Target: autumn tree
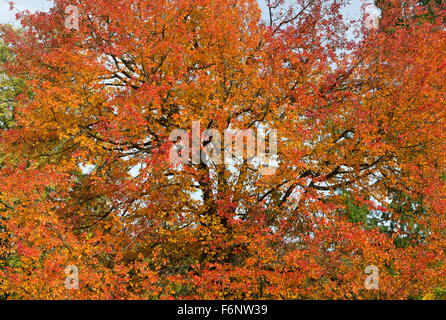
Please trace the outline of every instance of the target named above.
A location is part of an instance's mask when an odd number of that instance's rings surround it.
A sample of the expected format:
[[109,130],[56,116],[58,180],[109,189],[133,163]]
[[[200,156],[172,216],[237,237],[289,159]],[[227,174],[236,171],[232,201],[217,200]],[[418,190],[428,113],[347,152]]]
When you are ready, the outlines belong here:
[[[280,0],[266,1],[264,14],[255,0],[138,0],[56,0],[50,11],[18,15],[25,31],[18,33],[3,26],[3,38],[14,58],[1,63],[8,76],[22,79],[26,89],[14,99],[14,120],[1,132],[0,206],[3,230],[0,254],[14,256],[14,266],[0,264],[0,291],[12,298],[66,298],[68,293],[64,286],[66,265],[79,268],[79,289],[71,291],[71,297],[83,299],[164,299],[169,298],[254,299],[321,299],[420,298],[426,293],[445,286],[445,125],[446,41],[444,23],[445,10],[440,6],[422,6],[416,1],[391,1],[393,8],[385,13],[377,31],[362,27],[357,41],[346,39],[347,26],[339,13],[345,1],[299,0],[290,8]],[[272,175],[262,174],[265,163],[251,163],[245,153],[236,163],[191,160],[179,166],[170,161],[170,134],[177,129],[191,130],[197,120],[202,131],[213,128],[222,134],[228,129],[277,131],[277,168]],[[379,269],[379,288],[369,290],[363,285],[369,265]],[[417,15],[434,10],[436,18],[401,23],[400,16]],[[70,29],[70,20],[79,12],[79,25]]]

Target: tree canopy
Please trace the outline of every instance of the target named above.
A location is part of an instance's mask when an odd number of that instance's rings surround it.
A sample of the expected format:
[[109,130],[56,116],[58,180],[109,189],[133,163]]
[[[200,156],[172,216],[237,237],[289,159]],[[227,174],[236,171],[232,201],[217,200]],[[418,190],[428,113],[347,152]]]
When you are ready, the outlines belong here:
[[[49,12],[18,14],[23,28],[20,32],[2,25],[0,108],[0,296],[15,299],[66,299],[65,267],[76,266],[79,270],[79,288],[69,293],[76,299],[418,299],[446,288],[445,152],[446,50],[445,7],[411,0],[389,0],[377,30],[361,27],[357,39],[347,39],[348,26],[340,14],[344,0],[297,0],[291,9],[280,0],[266,1],[266,18],[256,0],[56,0]],[[193,121],[199,121],[201,132],[213,128],[222,134],[229,129],[277,131],[277,167],[274,174],[266,175],[244,155],[236,164],[190,161],[176,167],[169,159],[171,131],[181,128],[191,133]],[[379,269],[379,288],[369,289],[364,285],[370,265]],[[67,28],[66,21],[70,4],[78,9],[78,28]],[[413,19],[429,12],[429,19]]]

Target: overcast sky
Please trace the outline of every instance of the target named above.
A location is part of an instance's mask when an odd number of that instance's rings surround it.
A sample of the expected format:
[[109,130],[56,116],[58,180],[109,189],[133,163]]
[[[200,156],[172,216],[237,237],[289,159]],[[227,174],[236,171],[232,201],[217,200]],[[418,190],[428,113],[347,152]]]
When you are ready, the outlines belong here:
[[[19,10],[28,10],[32,11],[41,10],[47,10],[50,6],[51,2],[47,0],[13,0],[15,7]],[[14,23],[15,19],[15,15],[17,12],[17,10],[11,11],[9,9],[9,0],[0,0],[0,23],[10,23],[15,25],[19,24]]]
[[[32,11],[41,10],[43,11],[48,9],[51,5],[51,0],[14,0],[15,6],[18,10],[26,10]],[[9,6],[8,2],[11,0],[0,0],[0,23],[9,23],[13,24],[17,26],[18,25],[15,21],[15,16],[16,10],[12,11],[9,10]],[[360,16],[360,10],[362,3],[367,0],[350,0],[351,4],[343,10],[343,13],[348,19],[357,18]],[[261,3],[265,3],[262,0]]]

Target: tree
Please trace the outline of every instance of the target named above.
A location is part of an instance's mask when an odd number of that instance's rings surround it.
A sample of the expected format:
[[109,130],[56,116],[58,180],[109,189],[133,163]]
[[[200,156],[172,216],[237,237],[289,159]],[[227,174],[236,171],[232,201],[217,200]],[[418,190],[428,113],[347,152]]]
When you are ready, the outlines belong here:
[[[6,130],[10,128],[14,125],[14,118],[16,106],[15,98],[23,91],[24,80],[14,77],[10,77],[2,70],[0,70],[0,130]],[[9,233],[3,222],[5,218],[2,213],[9,206],[1,201],[0,205],[2,209],[0,212],[0,241],[1,245],[0,258],[0,268],[4,268],[6,267],[13,268],[17,266],[18,262],[17,258],[15,255],[4,249],[8,249],[12,246]],[[12,61],[14,58],[9,48],[2,42],[0,42],[0,60],[2,64]],[[0,299],[8,298],[8,293],[4,292],[0,289]],[[4,166],[3,156],[0,153],[0,167]]]
[[[22,14],[23,34],[3,27],[4,39],[16,58],[2,64],[9,77],[21,77],[30,93],[17,95],[14,126],[3,129],[0,146],[4,164],[0,171],[0,204],[10,240],[0,250],[14,255],[19,262],[16,267],[0,267],[1,291],[19,298],[65,298],[69,292],[63,287],[66,266],[75,265],[79,270],[79,288],[70,294],[74,298],[141,299],[190,298],[244,299],[261,298],[308,299],[421,298],[426,292],[445,286],[445,195],[444,100],[446,39],[441,18],[402,25],[398,21],[401,11],[390,10],[381,21],[393,32],[363,30],[361,42],[346,41],[344,23],[339,11],[344,1],[301,0],[289,10],[279,1],[267,1],[267,19],[263,22],[258,4],[255,0],[197,0],[163,1],[56,0],[48,13]],[[237,163],[189,161],[179,166],[170,162],[170,133],[179,128],[191,132],[192,121],[198,121],[202,130],[213,128],[222,134],[228,129],[277,130],[277,169],[273,175],[261,175],[262,164],[253,164],[245,153]],[[364,287],[367,265],[379,269],[379,288],[371,291]],[[66,18],[76,19],[75,10],[64,10],[73,4],[79,14],[79,28],[67,29]],[[421,10],[413,0],[407,10]],[[444,16],[445,10],[435,6],[437,16]]]

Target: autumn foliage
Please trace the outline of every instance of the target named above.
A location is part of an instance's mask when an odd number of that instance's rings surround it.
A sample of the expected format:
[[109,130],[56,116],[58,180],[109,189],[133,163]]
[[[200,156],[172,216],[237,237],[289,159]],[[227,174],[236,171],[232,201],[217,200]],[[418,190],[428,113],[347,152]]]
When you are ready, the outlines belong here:
[[[376,1],[383,13],[377,31],[361,27],[352,41],[347,36],[348,23],[341,17],[342,0],[297,0],[291,9],[282,1],[267,1],[264,12],[255,0],[56,0],[49,12],[21,13],[22,31],[2,26],[2,38],[9,54],[2,62],[2,102],[0,112],[0,297],[12,299],[67,299],[64,269],[70,265],[79,267],[79,289],[70,292],[73,299],[417,299],[446,286],[445,152],[446,56],[445,6],[441,2],[401,0]],[[201,129],[256,128],[261,125],[278,131],[278,167],[274,175],[263,175],[246,161],[233,167],[190,163],[178,169],[169,160],[169,133],[178,128],[189,130],[193,121],[200,121]],[[67,5],[79,8],[79,30],[65,28]],[[379,289],[367,289],[365,268],[372,265],[379,269]]]

